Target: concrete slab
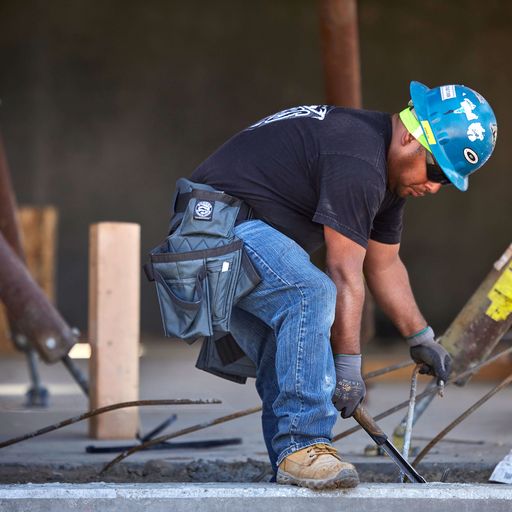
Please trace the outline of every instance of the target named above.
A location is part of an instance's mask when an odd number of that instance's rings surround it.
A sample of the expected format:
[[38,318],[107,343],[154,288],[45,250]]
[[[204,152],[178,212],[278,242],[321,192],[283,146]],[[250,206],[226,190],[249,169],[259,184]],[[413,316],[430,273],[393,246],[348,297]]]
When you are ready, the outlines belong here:
[[118,484],[96,483],[86,485],[74,484],[18,485],[0,486],[0,509],[5,512],[39,512],[68,510],[89,512],[100,511],[105,512],[122,510],[128,512],[147,510],[154,512],[195,512],[200,509],[212,512],[248,512],[278,510],[282,512],[311,512],[356,510],[360,512],[394,512],[400,508],[409,512],[445,512],[450,509],[467,512],[509,512],[512,507],[512,487],[496,485],[438,484],[364,484],[354,489],[322,492],[286,486],[258,484]]
[[[212,449],[155,451],[141,452],[129,458],[107,477],[109,482],[265,482],[271,474],[262,437],[259,413],[175,440],[182,441],[231,437],[241,437],[244,444]],[[245,385],[233,384],[193,368],[198,346],[191,347],[168,340],[161,340],[155,343],[145,343],[145,353],[141,361],[141,398],[219,398],[224,402],[220,405],[141,408],[141,433],[146,433],[173,413],[178,413],[178,420],[165,431],[172,431],[259,404],[253,381]],[[448,440],[438,444],[420,467],[428,481],[439,481],[448,467],[447,482],[486,482],[494,466],[509,452],[512,445],[512,431],[509,427],[511,388],[502,391],[476,413],[450,433]],[[85,454],[87,444],[125,444],[124,442],[92,441],[87,437],[87,424],[83,422],[50,434],[0,450],[0,483],[47,482],[98,482],[98,471],[116,454]],[[24,399],[21,393],[27,380],[27,370],[23,357],[0,359],[0,439],[6,439],[87,411],[87,401],[61,365],[41,366],[42,379],[52,394],[49,409],[26,409],[22,406]],[[426,414],[415,427],[413,444],[419,448],[453,419],[492,387],[493,383],[479,383],[460,388],[447,387],[445,398],[435,400]],[[364,448],[372,442],[365,433],[360,432],[338,442],[337,446],[344,456],[355,463],[364,482],[391,482],[396,480],[396,468],[386,457],[364,457]],[[408,398],[408,382],[382,382],[376,379],[370,388],[368,409],[373,415]],[[389,435],[400,419],[402,412],[378,422]],[[334,433],[355,425],[353,420],[340,420]],[[396,360],[407,358],[407,348],[401,344],[397,346]],[[80,361],[81,368],[85,369],[86,361]]]

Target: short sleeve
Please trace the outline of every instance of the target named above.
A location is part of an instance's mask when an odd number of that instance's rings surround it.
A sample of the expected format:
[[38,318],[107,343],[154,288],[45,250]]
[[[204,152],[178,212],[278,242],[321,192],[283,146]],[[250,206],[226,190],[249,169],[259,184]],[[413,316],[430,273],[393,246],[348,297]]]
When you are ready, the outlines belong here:
[[363,247],[367,248],[374,218],[378,211],[385,192],[385,186],[376,170],[367,162],[358,158],[334,154],[321,155],[317,186],[318,190],[318,204],[312,221],[326,225],[339,232]]
[[383,202],[373,222],[370,237],[373,240],[387,244],[395,244],[400,243],[403,224],[403,215],[405,203],[405,199],[399,197],[387,191]]

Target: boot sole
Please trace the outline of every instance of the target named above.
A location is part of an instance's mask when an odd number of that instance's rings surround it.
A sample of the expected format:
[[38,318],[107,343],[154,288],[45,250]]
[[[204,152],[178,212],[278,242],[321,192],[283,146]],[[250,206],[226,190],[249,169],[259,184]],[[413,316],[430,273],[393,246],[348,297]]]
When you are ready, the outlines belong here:
[[360,483],[358,475],[355,469],[343,469],[334,478],[319,480],[321,479],[311,479],[297,478],[290,474],[278,469],[276,480],[278,484],[289,485],[294,485],[309,488],[315,490],[343,488],[351,488],[355,487]]

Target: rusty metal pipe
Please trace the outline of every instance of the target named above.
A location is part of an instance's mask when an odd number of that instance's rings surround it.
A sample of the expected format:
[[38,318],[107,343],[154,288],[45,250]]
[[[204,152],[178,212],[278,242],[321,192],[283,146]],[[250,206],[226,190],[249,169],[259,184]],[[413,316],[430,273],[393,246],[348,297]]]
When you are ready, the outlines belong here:
[[9,313],[9,317],[13,324],[15,331],[22,333],[28,338],[46,363],[53,363],[59,361],[65,356],[76,342],[76,337],[73,332],[50,302],[31,276],[21,261],[0,232],[0,298],[4,303]]
[[[2,136],[0,135],[0,232],[18,257],[25,263],[25,256],[22,244],[21,230],[17,213],[17,203],[10,176],[10,172]],[[6,309],[6,316],[9,326],[11,340],[17,349],[23,351],[29,351],[30,347],[27,338],[15,330],[15,322],[11,319],[9,311]],[[31,360],[34,361],[33,355]]]
[[17,215],[17,204],[11,181],[7,159],[2,137],[0,133],[0,231],[4,236],[6,240],[23,262],[25,260],[24,253],[22,246],[21,235],[19,223]]
[[326,98],[328,103],[355,108],[360,108],[362,104],[357,12],[357,0],[320,0],[319,4],[320,16],[320,25],[325,82]]
[[[25,254],[22,243],[22,236],[17,211],[17,206],[16,197],[12,185],[5,147],[0,133],[0,231],[4,236],[6,240],[23,263],[26,264]],[[42,406],[47,405],[48,390],[41,385],[38,368],[38,358],[36,353],[28,338],[21,332],[17,331],[15,322],[11,317],[10,311],[6,309],[5,311],[9,329],[9,336],[15,348],[25,353],[31,378],[32,386],[27,393],[27,405],[31,406],[35,405]]]
[[[357,0],[319,0],[318,6],[319,14],[325,94],[327,104],[355,108],[362,108],[361,77],[359,47],[357,7]],[[375,305],[367,286],[365,286],[366,290],[361,322],[361,341],[364,345],[375,336]],[[325,251],[323,250],[313,259],[322,265],[325,260]]]

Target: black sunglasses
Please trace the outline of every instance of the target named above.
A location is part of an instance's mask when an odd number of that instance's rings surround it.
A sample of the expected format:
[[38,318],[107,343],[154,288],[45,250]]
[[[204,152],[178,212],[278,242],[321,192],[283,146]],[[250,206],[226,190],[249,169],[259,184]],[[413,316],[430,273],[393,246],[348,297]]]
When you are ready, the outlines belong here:
[[450,185],[451,183],[450,181],[439,166],[432,155],[428,150],[426,159],[427,163],[427,176],[428,180],[443,185]]

